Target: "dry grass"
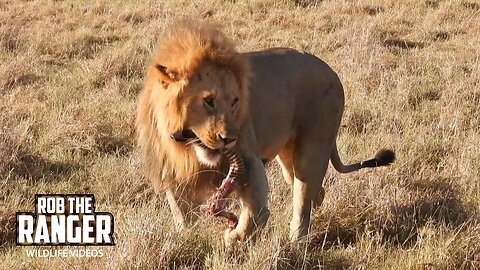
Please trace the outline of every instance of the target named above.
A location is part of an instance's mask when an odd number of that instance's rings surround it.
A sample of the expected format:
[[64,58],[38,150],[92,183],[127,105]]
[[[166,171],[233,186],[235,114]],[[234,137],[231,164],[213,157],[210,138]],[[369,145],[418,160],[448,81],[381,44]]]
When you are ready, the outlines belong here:
[[[376,269],[480,269],[480,145],[480,4],[477,0],[373,1],[326,1],[294,0],[272,1],[149,1],[145,3],[116,1],[15,1],[1,0],[0,6],[0,228],[10,228],[8,213],[31,210],[34,193],[95,193],[99,209],[114,213],[116,229],[116,247],[104,248],[105,257],[86,259],[42,259],[26,258],[24,250],[5,242],[0,248],[0,269],[105,268],[267,269],[334,268]],[[346,109],[338,142],[344,161],[363,160],[373,155],[381,147],[392,147],[398,153],[398,161],[391,167],[343,175],[330,170],[325,180],[327,194],[323,206],[314,213],[311,242],[307,245],[291,246],[286,242],[289,214],[290,190],[283,181],[275,164],[270,165],[272,218],[257,242],[242,244],[234,254],[224,251],[221,241],[223,222],[206,218],[183,234],[176,234],[164,199],[156,196],[141,175],[133,145],[132,126],[136,95],[141,88],[145,68],[156,40],[168,23],[185,16],[220,22],[242,51],[254,50],[275,46],[286,46],[308,51],[327,61],[340,75],[346,90]]]

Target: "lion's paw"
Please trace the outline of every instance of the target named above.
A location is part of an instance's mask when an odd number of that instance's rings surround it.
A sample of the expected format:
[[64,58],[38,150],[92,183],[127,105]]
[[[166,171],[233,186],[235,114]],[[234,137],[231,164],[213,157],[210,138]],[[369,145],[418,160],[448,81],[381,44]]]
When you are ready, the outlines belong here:
[[234,245],[236,242],[245,240],[246,233],[243,231],[237,228],[235,229],[227,229],[224,234],[224,239],[226,247],[230,247]]

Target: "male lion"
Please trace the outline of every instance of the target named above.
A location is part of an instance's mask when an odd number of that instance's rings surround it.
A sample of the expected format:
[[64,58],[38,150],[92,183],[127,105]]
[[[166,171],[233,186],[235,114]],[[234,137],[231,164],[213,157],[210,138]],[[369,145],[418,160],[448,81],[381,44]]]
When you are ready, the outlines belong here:
[[224,149],[234,149],[243,160],[244,171],[234,189],[241,201],[242,210],[236,227],[227,231],[225,235],[226,244],[247,239],[255,229],[264,226],[269,216],[267,204],[268,184],[263,163],[275,158],[281,166],[286,182],[293,187],[293,215],[290,226],[290,238],[296,240],[308,234],[312,204],[320,205],[324,196],[322,182],[330,159],[335,169],[342,173],[351,172],[362,168],[388,165],[394,161],[394,153],[389,150],[380,151],[374,159],[345,166],[339,158],[336,143],[336,137],[344,106],[344,95],[342,85],[336,73],[325,63],[313,55],[286,48],[270,49],[258,52],[238,53],[229,39],[216,27],[203,23],[183,23],[169,31],[161,40],[149,67],[144,89],[139,96],[136,125],[139,145],[146,176],[150,179],[157,193],[165,192],[177,225],[183,227],[193,212],[214,193],[228,169],[228,162],[223,154]]

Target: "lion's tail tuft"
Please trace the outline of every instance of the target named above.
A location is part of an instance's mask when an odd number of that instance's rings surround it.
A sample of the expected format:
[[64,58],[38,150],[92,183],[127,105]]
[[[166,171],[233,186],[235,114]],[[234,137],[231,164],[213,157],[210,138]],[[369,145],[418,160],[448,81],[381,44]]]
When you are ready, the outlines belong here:
[[334,167],[338,172],[343,173],[347,173],[352,172],[358,170],[362,168],[370,168],[382,166],[386,166],[392,164],[395,160],[396,157],[394,151],[387,149],[383,149],[378,152],[375,156],[375,158],[357,163],[346,165],[343,164],[340,159],[337,148],[335,143],[331,156],[331,161]]
[[362,169],[363,168],[368,168],[382,166],[386,166],[392,164],[395,160],[396,157],[394,152],[392,150],[386,149],[382,149],[376,154],[374,159],[372,159],[365,161],[361,162]]

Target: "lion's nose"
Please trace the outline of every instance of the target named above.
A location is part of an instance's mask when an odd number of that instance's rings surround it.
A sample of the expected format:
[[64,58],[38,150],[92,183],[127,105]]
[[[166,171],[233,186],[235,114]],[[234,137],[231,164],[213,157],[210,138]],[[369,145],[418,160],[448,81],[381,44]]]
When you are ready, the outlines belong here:
[[237,140],[237,138],[231,137],[224,137],[221,135],[219,136],[220,138],[224,143],[225,148],[230,148],[234,146]]

